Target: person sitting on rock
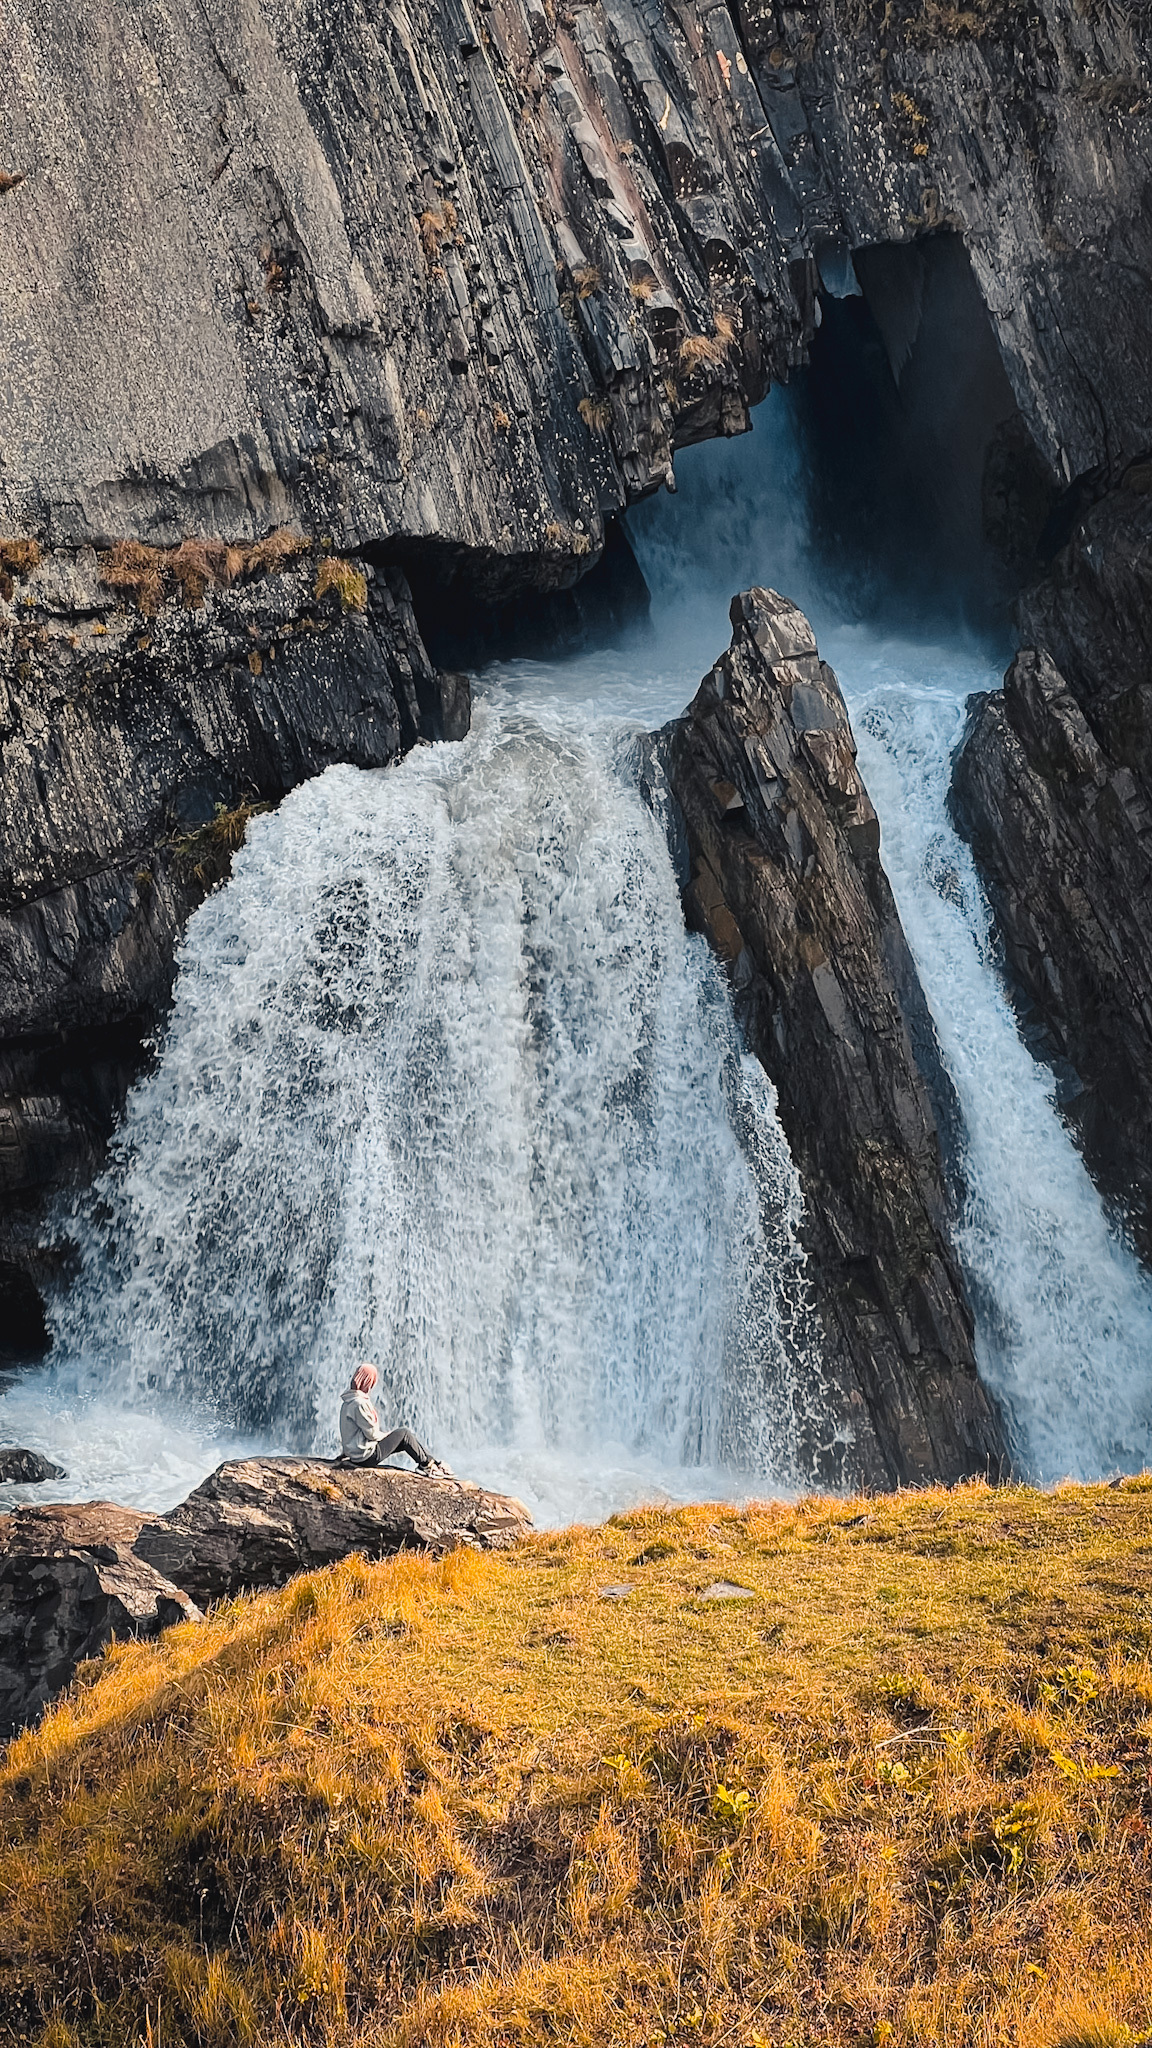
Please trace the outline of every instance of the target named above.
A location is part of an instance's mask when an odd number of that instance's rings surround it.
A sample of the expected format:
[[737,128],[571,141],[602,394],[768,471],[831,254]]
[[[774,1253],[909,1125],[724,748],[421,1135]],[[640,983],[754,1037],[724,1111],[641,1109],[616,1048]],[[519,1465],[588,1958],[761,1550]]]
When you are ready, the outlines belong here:
[[432,1457],[411,1431],[402,1427],[386,1432],[381,1431],[375,1407],[369,1398],[379,1379],[375,1365],[364,1363],[357,1369],[342,1397],[340,1412],[341,1461],[361,1465],[378,1465],[398,1451],[413,1460],[422,1475],[444,1478],[452,1476],[448,1467]]

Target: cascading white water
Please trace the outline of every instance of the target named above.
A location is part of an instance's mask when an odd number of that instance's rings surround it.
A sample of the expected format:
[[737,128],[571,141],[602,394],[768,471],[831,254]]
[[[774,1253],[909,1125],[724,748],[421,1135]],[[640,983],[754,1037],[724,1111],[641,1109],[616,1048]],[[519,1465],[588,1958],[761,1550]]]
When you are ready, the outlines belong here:
[[517,1487],[544,1516],[602,1511],[655,1489],[704,1494],[797,1482],[796,1318],[804,1292],[796,1245],[800,1193],[764,1074],[739,1050],[723,985],[703,941],[686,933],[663,827],[641,799],[632,763],[637,725],[518,693],[492,682],[464,745],[420,748],[394,771],[330,770],[254,825],[230,882],[193,919],[183,951],[175,1007],[158,1070],[133,1092],[111,1165],[80,1228],[85,1273],[56,1315],[58,1349],[106,1377],[134,1406],[185,1405],[292,1447],[332,1448],[339,1391],[362,1356],[379,1364],[383,1412],[404,1419],[468,1473]]
[[726,635],[729,593],[752,582],[771,583],[804,607],[841,682],[858,741],[861,768],[882,823],[881,851],[962,1110],[964,1197],[957,1242],[977,1317],[977,1352],[984,1378],[999,1398],[1018,1466],[1033,1478],[1091,1477],[1152,1463],[1152,1282],[1109,1219],[1057,1110],[1054,1078],[1024,1047],[996,965],[989,914],[970,851],[952,828],[945,802],[968,695],[999,686],[1003,663],[955,630],[942,645],[843,620],[826,570],[807,554],[795,507],[802,499],[801,458],[785,393],[765,406],[769,433],[680,458],[680,495],[672,507],[648,505],[632,516],[633,536],[653,593],[659,633],[706,664]]
[[545,1518],[595,1514],[643,1494],[707,1495],[798,1483],[797,1452],[820,1392],[804,1356],[805,1282],[797,1248],[800,1196],[764,1075],[738,1051],[724,989],[701,943],[685,935],[667,849],[626,759],[638,733],[678,713],[728,637],[728,599],[749,582],[773,583],[805,606],[842,681],[883,832],[882,851],[964,1115],[960,1248],[976,1310],[981,1368],[1003,1405],[1020,1466],[1040,1479],[1137,1467],[1152,1457],[1152,1285],[1110,1225],[1057,1112],[1051,1076],[1023,1048],[996,970],[980,884],[943,807],[966,695],[999,682],[999,666],[955,635],[937,647],[843,622],[804,548],[800,467],[784,394],[773,396],[749,440],[692,450],[678,460],[681,494],[632,514],[633,537],[654,593],[653,630],[624,649],[556,664],[510,664],[482,678],[473,733],[461,746],[421,749],[386,774],[333,769],[254,826],[231,883],[193,919],[159,1070],[134,1092],[111,1168],[81,1222],[82,1280],[58,1309],[55,1363],[0,1397],[0,1431],[62,1457],[70,1478],[36,1497],[101,1492],[162,1507],[219,1458],[256,1442],[327,1443],[335,1396],[352,1359],[371,1354],[384,1369],[387,1402],[479,1477],[523,1491]]

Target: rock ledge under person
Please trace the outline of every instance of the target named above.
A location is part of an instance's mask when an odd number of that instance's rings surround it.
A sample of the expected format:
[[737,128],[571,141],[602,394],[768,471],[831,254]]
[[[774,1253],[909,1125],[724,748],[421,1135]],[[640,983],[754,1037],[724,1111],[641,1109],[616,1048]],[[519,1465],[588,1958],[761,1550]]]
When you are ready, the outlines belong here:
[[432,1456],[413,1433],[404,1427],[382,1432],[371,1395],[378,1382],[377,1368],[365,1362],[356,1371],[342,1397],[339,1420],[341,1444],[340,1462],[362,1465],[379,1465],[397,1452],[409,1457],[423,1476],[450,1478],[452,1474],[446,1465]]

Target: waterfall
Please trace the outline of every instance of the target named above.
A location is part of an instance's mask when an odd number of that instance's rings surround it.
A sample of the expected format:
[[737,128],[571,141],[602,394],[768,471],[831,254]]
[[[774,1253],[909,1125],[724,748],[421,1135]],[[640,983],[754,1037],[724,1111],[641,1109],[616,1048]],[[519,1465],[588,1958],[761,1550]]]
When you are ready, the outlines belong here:
[[786,393],[776,393],[761,412],[762,425],[746,440],[690,451],[678,459],[679,493],[671,503],[645,505],[631,516],[633,539],[652,591],[660,640],[705,664],[727,637],[730,593],[752,582],[774,584],[809,612],[824,656],[837,672],[853,722],[862,771],[882,824],[881,852],[961,1108],[959,1253],[975,1311],[980,1372],[1000,1403],[1020,1471],[1040,1482],[1140,1469],[1152,1460],[1152,1283],[1106,1210],[1059,1114],[1056,1080],[1023,1045],[997,962],[990,916],[970,851],[953,829],[945,805],[968,695],[1000,685],[1005,654],[951,628],[941,641],[901,633],[896,622],[860,623],[837,610],[835,573],[805,547],[802,460]]
[[999,682],[995,653],[950,631],[941,645],[845,619],[804,538],[801,465],[785,394],[774,394],[747,440],[692,449],[678,458],[680,494],[637,508],[629,524],[654,596],[654,629],[609,653],[494,668],[479,680],[473,733],[459,746],[421,747],[390,771],[330,770],[253,824],[230,881],[192,918],[181,953],[176,1001],[154,1071],[134,1090],[106,1172],[73,1221],[80,1277],[54,1309],[54,1363],[0,1397],[6,1434],[62,1457],[70,1476],[38,1497],[99,1492],[167,1506],[221,1456],[250,1447],[333,1449],[336,1398],[352,1364],[369,1356],[382,1371],[382,1407],[475,1477],[522,1492],[543,1520],[597,1515],[642,1496],[701,1497],[803,1485],[801,1445],[820,1435],[796,1179],[766,1077],[739,1047],[723,982],[702,941],[686,934],[662,822],[640,796],[641,734],[679,712],[727,639],[730,595],[751,582],[774,584],[806,607],[841,680],[882,827],[882,851],[960,1105],[958,1244],[977,1318],[977,1353],[1023,1472],[1042,1480],[1136,1468],[1152,1458],[1152,1285],[1103,1208],[1060,1116],[1053,1077],[1023,1046],[1002,981],[978,876],[944,809],[967,694]]
[[664,828],[639,795],[636,719],[562,705],[548,675],[534,695],[491,678],[466,743],[420,748],[390,771],[332,768],[253,824],[230,881],[195,914],[182,949],[175,1004],[156,1071],[133,1091],[110,1164],[79,1221],[83,1276],[57,1310],[56,1344],[135,1406],[190,1407],[286,1447],[332,1449],[339,1392],[362,1357],[379,1366],[381,1414],[406,1421],[468,1474],[516,1485],[543,1514],[607,1509],[641,1493],[797,1485],[798,1359],[804,1340],[799,1188],[765,1076],[738,1046],[724,985],[703,941],[686,933]]

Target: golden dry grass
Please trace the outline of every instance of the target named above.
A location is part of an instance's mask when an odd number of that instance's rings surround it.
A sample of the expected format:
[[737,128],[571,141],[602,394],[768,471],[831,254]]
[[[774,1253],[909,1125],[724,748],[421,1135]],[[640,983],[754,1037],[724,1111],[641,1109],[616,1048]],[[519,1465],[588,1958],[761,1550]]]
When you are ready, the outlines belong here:
[[590,431],[602,436],[608,433],[612,420],[612,408],[610,398],[605,394],[597,394],[583,397],[578,401],[577,410]]
[[193,874],[206,888],[213,888],[230,874],[233,854],[244,844],[248,825],[253,816],[265,814],[275,808],[273,803],[251,795],[232,808],[221,802],[216,805],[213,818],[206,824],[174,838],[170,843],[177,862],[185,872]]
[[344,558],[332,554],[321,558],[313,590],[318,601],[331,592],[338,597],[342,611],[362,611],[366,609],[368,592],[367,578],[363,571]]
[[252,545],[189,538],[173,549],[155,548],[135,540],[118,541],[100,560],[100,582],[134,604],[145,617],[156,617],[167,600],[178,594],[186,608],[200,607],[210,586],[226,588],[243,579],[278,573],[310,548],[310,541],[292,529],[280,528]]
[[10,602],[14,594],[14,579],[30,574],[38,565],[41,559],[41,548],[35,539],[24,537],[0,538],[0,597]]
[[[158,1645],[117,1647],[37,1729],[14,1742],[0,1767],[0,1956],[7,1984],[0,2038],[50,2048],[310,2043],[376,2048],[523,2048],[523,2044],[836,2048],[1121,2048],[1152,2029],[1152,1604],[1152,1480],[1051,1494],[979,1486],[891,1499],[628,1514],[598,1529],[539,1535],[511,1554],[348,1563],[169,1632]],[[700,1597],[716,1578],[751,1587],[754,1599],[728,1603]]]

